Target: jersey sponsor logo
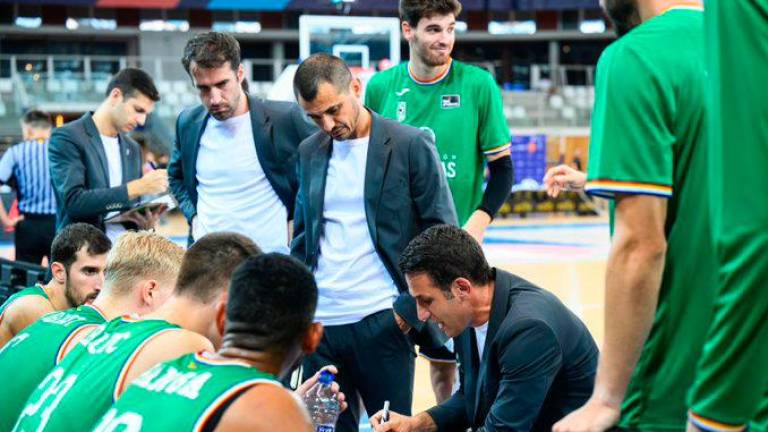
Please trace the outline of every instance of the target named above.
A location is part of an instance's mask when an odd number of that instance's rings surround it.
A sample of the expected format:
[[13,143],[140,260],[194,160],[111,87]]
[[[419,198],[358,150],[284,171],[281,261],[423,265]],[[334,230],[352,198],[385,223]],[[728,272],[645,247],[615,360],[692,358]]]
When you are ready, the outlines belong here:
[[397,111],[396,115],[397,117],[397,121],[401,123],[406,120],[407,110],[407,103],[404,101],[399,101],[397,107]]
[[410,88],[406,87],[399,91],[395,92],[395,94],[399,97],[403,96],[404,95],[410,91]]
[[457,157],[455,154],[451,155],[447,154],[441,154],[441,164],[445,173],[447,179],[451,179],[455,178],[457,174],[457,168],[456,170],[457,161],[456,163]]
[[139,377],[133,384],[152,392],[160,393],[173,394],[192,400],[196,399],[199,395],[203,387],[212,376],[210,372],[199,373],[197,372],[182,372],[171,366],[158,365]]
[[450,109],[459,108],[461,105],[460,99],[460,95],[441,95],[441,109]]

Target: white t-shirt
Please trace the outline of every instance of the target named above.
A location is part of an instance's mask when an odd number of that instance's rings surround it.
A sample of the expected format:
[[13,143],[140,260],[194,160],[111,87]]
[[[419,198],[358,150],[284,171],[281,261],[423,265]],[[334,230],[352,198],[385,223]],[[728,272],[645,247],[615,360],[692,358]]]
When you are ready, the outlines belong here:
[[488,329],[488,321],[486,323],[480,326],[474,328],[477,343],[478,355],[479,360],[482,362],[483,355],[484,351],[484,347],[486,340]]
[[369,315],[391,307],[398,292],[394,282],[376,251],[368,228],[364,204],[364,182],[369,138],[333,142],[333,150],[329,163],[325,189],[323,215],[323,234],[320,240],[320,253],[315,276],[319,290],[319,297],[315,320],[326,325],[341,325],[355,323]]
[[259,161],[254,143],[250,112],[221,121],[210,117],[200,141],[200,147],[196,163],[198,187],[197,219],[192,236],[197,239],[208,233],[223,231],[233,231],[249,237],[265,252],[289,253],[288,242],[287,210],[269,182]]
[[[100,135],[101,140],[103,145],[107,160],[109,181],[109,186],[114,187],[122,185],[123,178],[119,139],[117,136],[113,137],[104,135]],[[121,234],[126,231],[123,225],[119,223],[105,223],[106,236],[114,243]],[[110,212],[104,218],[109,218],[119,212]]]

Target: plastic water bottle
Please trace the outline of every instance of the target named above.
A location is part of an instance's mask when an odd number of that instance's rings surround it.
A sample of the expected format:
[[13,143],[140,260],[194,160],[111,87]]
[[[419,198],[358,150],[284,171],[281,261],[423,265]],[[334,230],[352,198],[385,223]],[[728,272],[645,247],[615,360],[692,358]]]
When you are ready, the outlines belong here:
[[309,390],[304,396],[304,400],[309,412],[314,428],[315,432],[334,432],[336,428],[336,423],[340,413],[340,405],[338,399],[331,389],[334,379],[334,375],[330,372],[326,371],[322,371],[318,382],[313,386]]

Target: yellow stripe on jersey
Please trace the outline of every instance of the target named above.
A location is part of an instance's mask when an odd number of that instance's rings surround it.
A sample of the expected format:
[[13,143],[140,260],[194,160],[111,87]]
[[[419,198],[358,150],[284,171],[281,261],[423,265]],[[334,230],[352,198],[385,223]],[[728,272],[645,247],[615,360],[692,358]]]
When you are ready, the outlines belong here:
[[152,340],[160,335],[170,331],[181,330],[181,328],[166,328],[155,333],[150,336],[141,343],[128,358],[125,363],[117,378],[113,392],[113,403],[117,400],[120,394],[121,395],[126,384],[125,382],[128,372],[144,347]]
[[585,184],[585,191],[593,195],[612,198],[615,193],[632,194],[640,194],[653,195],[667,197],[672,197],[673,191],[671,186],[647,183],[631,182],[598,179],[589,181]]
[[64,358],[65,354],[69,352],[69,347],[75,338],[77,337],[86,330],[92,330],[100,325],[95,323],[93,324],[87,324],[79,327],[72,331],[62,343],[56,355],[54,365],[58,365]]
[[486,155],[494,155],[492,154],[500,153],[507,150],[511,147],[511,143],[507,143],[502,145],[498,147],[482,152]]
[[689,410],[689,421],[697,427],[707,432],[739,432],[747,430],[745,425],[730,425],[705,418],[696,414]]

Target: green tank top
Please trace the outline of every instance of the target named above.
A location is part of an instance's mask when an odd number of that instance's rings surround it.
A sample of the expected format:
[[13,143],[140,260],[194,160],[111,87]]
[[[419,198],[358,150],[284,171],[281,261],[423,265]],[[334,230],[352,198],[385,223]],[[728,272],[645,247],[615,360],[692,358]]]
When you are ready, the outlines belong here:
[[19,299],[23,297],[30,296],[39,296],[45,298],[46,300],[50,300],[48,296],[41,285],[37,284],[30,287],[25,288],[10,296],[0,307],[0,323],[2,322],[6,309],[14,302]]
[[134,381],[122,395],[118,401],[104,416],[94,430],[96,432],[108,432],[119,431],[124,432],[141,431],[145,432],[184,431],[203,431],[214,430],[224,411],[235,398],[255,385],[264,384],[281,385],[275,376],[260,371],[241,361],[212,359],[207,353],[196,353],[183,356],[179,358],[156,366]]
[[98,327],[84,339],[49,373],[32,393],[25,405],[15,426],[14,431],[70,431],[77,432],[91,430],[100,418],[114,402],[123,386],[128,369],[144,345],[153,338],[165,332],[179,330],[179,327],[163,320],[137,320],[124,315]]
[[27,399],[36,387],[61,360],[64,350],[77,330],[89,325],[94,326],[106,322],[102,313],[96,308],[90,305],[83,305],[76,308],[47,314],[15,336],[0,351],[0,371],[13,371],[13,379],[6,380],[0,388],[0,431],[9,431],[21,412]]

